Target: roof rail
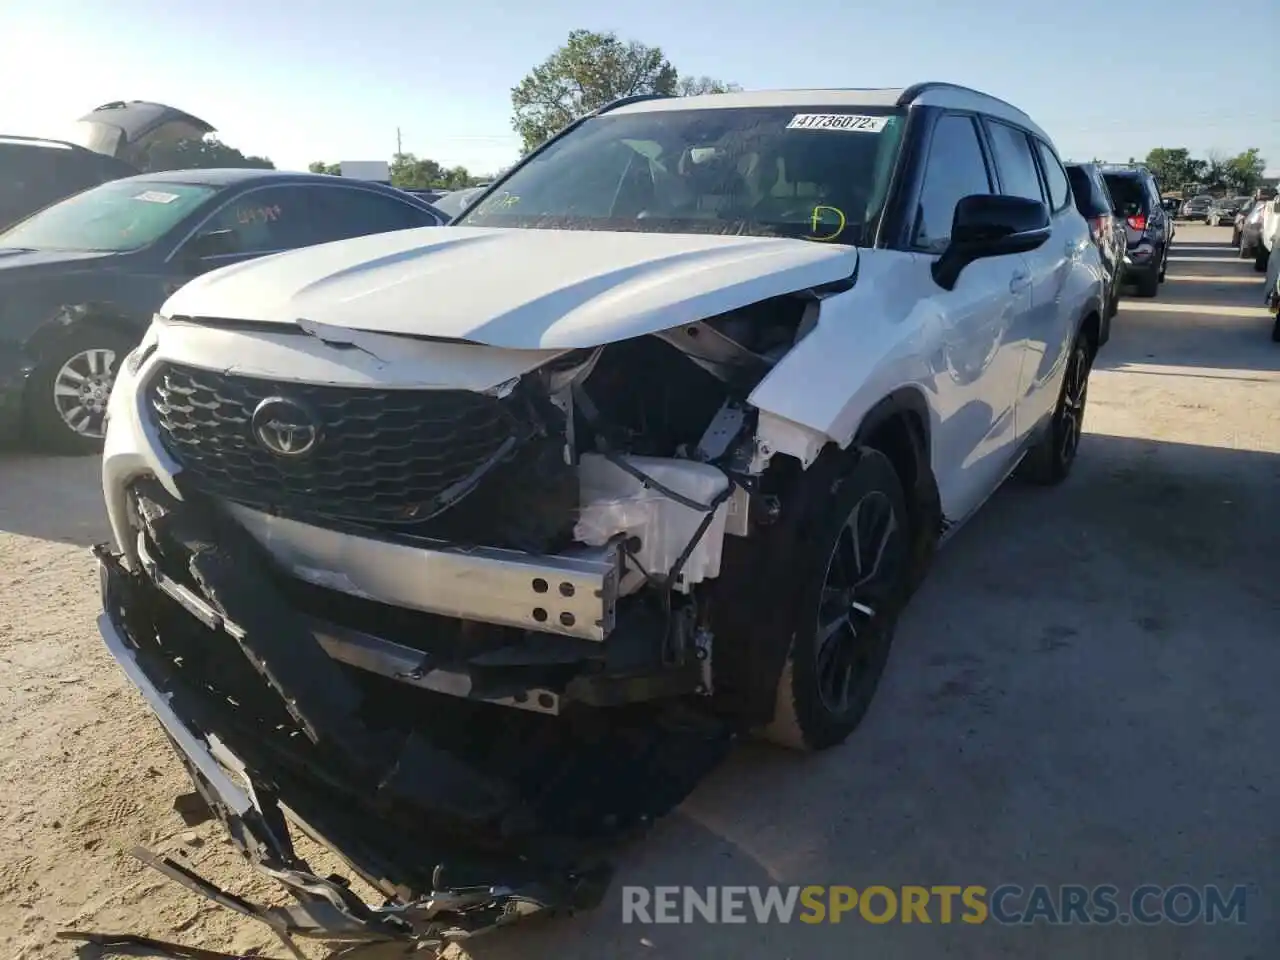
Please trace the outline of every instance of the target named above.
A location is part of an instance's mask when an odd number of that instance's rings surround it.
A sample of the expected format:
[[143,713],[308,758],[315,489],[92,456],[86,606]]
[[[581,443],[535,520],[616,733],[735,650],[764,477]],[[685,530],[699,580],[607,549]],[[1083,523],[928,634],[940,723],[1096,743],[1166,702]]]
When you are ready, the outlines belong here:
[[68,148],[82,150],[86,148],[72,142],[48,137],[37,137],[22,135],[0,133],[0,140],[7,141],[20,141],[28,143],[41,144],[50,144]]
[[1022,109],[998,97],[969,87],[954,83],[942,81],[924,81],[910,86],[903,90],[897,101],[897,106],[902,107],[908,106],[923,93],[933,89],[949,89],[984,97],[1003,104],[1019,114],[1027,115]]
[[639,102],[651,100],[672,98],[674,95],[653,93],[655,94],[638,94],[621,97],[602,106],[591,112],[588,116],[598,116],[618,108]]

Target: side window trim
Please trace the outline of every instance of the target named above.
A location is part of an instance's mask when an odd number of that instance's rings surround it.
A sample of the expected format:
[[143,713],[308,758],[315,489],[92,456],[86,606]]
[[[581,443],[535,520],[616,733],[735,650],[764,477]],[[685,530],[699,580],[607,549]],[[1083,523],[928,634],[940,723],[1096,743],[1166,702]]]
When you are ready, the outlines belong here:
[[[1072,204],[1072,191],[1069,178],[1066,174],[1065,167],[1054,148],[1047,141],[1032,135],[1031,140],[1036,147],[1033,151],[1038,169],[1040,169],[1042,186],[1049,203],[1051,216],[1055,216],[1067,210]],[[1046,153],[1056,163],[1066,179],[1068,187],[1064,202],[1058,206],[1053,206],[1052,188],[1049,179],[1049,172],[1046,168],[1050,161],[1044,157]]]

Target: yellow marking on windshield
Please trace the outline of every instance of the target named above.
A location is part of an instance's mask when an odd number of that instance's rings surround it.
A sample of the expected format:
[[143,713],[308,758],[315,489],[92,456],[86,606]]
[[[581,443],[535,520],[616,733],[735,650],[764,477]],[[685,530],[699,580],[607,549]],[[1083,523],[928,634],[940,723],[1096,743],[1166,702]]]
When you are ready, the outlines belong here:
[[[845,213],[837,207],[822,205],[814,205],[811,216],[811,228],[812,234],[809,239],[817,241],[833,241],[842,234],[847,224],[847,219]],[[839,219],[839,223],[832,233],[824,235],[816,235],[819,228],[824,225],[822,219],[824,210],[836,215]]]

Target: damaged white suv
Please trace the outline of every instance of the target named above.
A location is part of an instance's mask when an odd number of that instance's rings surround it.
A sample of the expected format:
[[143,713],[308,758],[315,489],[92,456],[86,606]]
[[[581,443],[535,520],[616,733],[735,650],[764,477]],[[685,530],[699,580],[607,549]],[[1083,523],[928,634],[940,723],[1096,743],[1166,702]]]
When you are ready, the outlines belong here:
[[[802,749],[836,745],[860,722],[886,663],[896,617],[944,534],[975,511],[1015,468],[1041,483],[1062,480],[1075,460],[1092,357],[1106,339],[1102,266],[1049,137],[1006,102],[953,85],[929,83],[902,90],[789,91],[621,101],[572,125],[516,166],[449,228],[388,233],[281,254],[207,274],[175,293],[118,374],[102,469],[118,554],[102,547],[105,642],[169,730],[204,800],[255,862],[289,887],[305,906],[259,914],[281,932],[439,940],[541,910],[597,900],[609,843],[675,806],[721,757],[735,734],[755,730]],[[340,879],[319,877],[291,848],[287,821],[323,839],[388,901],[371,908]]]

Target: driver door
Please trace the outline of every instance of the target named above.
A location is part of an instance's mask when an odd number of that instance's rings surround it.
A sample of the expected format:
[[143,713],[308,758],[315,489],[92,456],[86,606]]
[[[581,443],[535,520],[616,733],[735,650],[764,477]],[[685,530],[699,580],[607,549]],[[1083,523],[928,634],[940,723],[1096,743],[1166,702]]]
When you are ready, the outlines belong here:
[[953,290],[942,289],[932,278],[931,266],[948,243],[956,204],[964,196],[995,193],[995,179],[974,117],[966,114],[941,114],[933,128],[911,239],[922,297],[917,306],[927,341],[922,346],[930,360],[934,404],[939,420],[934,429],[934,468],[946,517],[959,521],[976,509],[1006,477],[1016,457],[1015,408],[1025,346],[1018,335],[1031,309],[1031,276],[1026,256],[1015,254],[979,259],[964,267]]
[[311,224],[310,196],[306,188],[295,186],[272,186],[247,189],[226,202],[197,228],[170,257],[170,263],[187,279],[220,267],[318,242]]

